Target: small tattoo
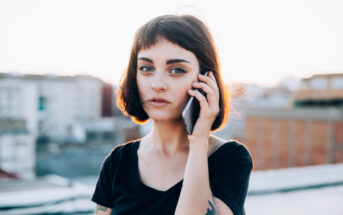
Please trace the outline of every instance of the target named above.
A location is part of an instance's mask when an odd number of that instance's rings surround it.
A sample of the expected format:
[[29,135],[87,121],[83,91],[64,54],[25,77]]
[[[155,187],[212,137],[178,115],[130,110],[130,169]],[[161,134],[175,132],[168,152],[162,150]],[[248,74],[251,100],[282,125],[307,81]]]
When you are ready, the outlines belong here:
[[213,197],[212,195],[213,205],[212,203],[209,199],[208,202],[210,206],[211,208],[210,210],[208,207],[207,212],[205,215],[218,215],[216,209],[216,208]]
[[96,208],[97,212],[99,210],[105,212],[106,212],[108,208],[105,207],[100,205],[97,205]]

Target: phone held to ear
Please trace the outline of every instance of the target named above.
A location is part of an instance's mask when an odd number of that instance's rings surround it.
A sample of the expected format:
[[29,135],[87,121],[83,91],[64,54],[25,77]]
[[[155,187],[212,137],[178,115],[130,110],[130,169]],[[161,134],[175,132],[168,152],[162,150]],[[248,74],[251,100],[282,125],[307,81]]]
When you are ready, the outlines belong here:
[[[182,116],[186,130],[189,136],[190,135],[191,135],[195,124],[199,116],[200,110],[200,104],[198,100],[195,97],[191,96],[182,112]],[[197,89],[199,92],[206,96],[205,92],[201,89]],[[206,71],[204,75],[206,76],[209,74]]]

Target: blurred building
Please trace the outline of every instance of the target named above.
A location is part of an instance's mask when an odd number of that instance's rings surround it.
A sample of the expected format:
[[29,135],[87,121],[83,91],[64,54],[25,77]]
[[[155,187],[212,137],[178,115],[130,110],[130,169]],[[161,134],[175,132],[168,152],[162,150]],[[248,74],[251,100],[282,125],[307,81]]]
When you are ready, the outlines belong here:
[[29,133],[35,136],[38,135],[38,125],[37,121],[38,117],[38,100],[39,94],[37,86],[35,83],[27,81],[23,78],[0,73],[0,118],[8,118],[23,119],[25,122],[25,127]]
[[[233,83],[230,87],[231,96],[230,107],[230,113],[229,118],[224,128],[214,133],[224,139],[236,139],[240,141],[244,141],[245,137],[246,115],[248,110],[255,108],[280,108],[287,107],[291,106],[291,102],[292,94],[291,89],[283,85],[271,87],[262,87],[258,85],[254,84],[245,84]],[[292,79],[292,83],[294,86],[294,82]]]
[[295,107],[283,108],[250,108],[246,113],[246,121],[244,142],[248,147],[252,153],[255,165],[254,169],[261,169],[284,168],[296,166],[301,166],[343,162],[343,110],[342,106],[343,96],[343,74],[330,74],[328,75],[315,75],[310,78],[306,78],[302,80],[301,88],[293,94],[292,102]]
[[95,120],[80,121],[76,122],[72,125],[72,131],[75,142],[87,142],[87,144],[94,144],[92,145],[100,144],[104,144],[113,145],[118,144],[132,140],[140,137],[140,129],[139,125],[128,119],[121,117],[108,117]]
[[[57,140],[70,136],[71,128],[72,123],[79,120],[91,120],[101,118],[103,112],[102,108],[103,100],[104,83],[99,79],[94,77],[82,75],[70,76],[38,75],[15,75],[3,73],[0,76],[0,117],[20,117],[25,119],[27,123],[29,132],[37,136],[46,136]],[[106,90],[106,96],[111,94]]]
[[111,117],[117,115],[119,115],[114,111],[116,110],[115,103],[116,97],[113,86],[110,84],[106,84],[106,82],[103,86],[102,99],[102,117]]
[[[129,119],[122,116],[120,111],[115,108],[115,88],[97,78],[83,75],[69,76],[39,75],[31,75],[0,73],[0,172],[4,177],[13,175],[21,179],[55,173],[69,177],[75,177],[79,175],[87,175],[96,174],[103,159],[115,145],[140,137],[140,127]],[[92,152],[92,159],[86,156]]]
[[315,107],[313,106],[322,107],[343,107],[343,73],[341,74],[331,74],[313,75],[312,77],[303,79],[301,89],[295,93],[293,97],[294,103],[296,107]]
[[72,127],[73,138],[70,139],[62,144],[46,143],[48,144],[38,144],[37,149],[38,152],[36,156],[36,172],[37,176],[41,176],[49,174],[56,174],[61,176],[70,178],[81,177],[98,174],[102,162],[115,146],[140,137],[139,128],[138,124],[135,123],[122,117],[107,117],[102,119],[87,121],[77,121]]
[[6,178],[13,178],[13,176],[24,179],[31,179],[35,177],[35,140],[33,135],[29,133],[26,126],[26,122],[24,119],[14,118],[0,118],[0,169],[4,177],[0,177],[0,179],[5,178],[5,176],[11,176]]

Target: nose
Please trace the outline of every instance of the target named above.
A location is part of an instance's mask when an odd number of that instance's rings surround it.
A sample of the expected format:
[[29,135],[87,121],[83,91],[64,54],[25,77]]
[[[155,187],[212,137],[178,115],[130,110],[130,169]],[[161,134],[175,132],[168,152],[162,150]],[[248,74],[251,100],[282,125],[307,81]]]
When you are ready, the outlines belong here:
[[167,89],[167,85],[164,79],[163,74],[159,74],[157,73],[154,78],[154,79],[151,84],[152,89],[158,92],[162,91],[166,91]]

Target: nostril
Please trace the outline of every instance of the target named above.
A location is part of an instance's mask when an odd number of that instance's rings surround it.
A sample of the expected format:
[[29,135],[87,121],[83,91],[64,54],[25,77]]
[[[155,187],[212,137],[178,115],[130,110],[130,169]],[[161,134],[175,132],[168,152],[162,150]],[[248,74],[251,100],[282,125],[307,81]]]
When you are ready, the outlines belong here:
[[163,85],[159,83],[160,84],[152,84],[152,88],[156,90],[166,90],[167,86],[163,84]]

